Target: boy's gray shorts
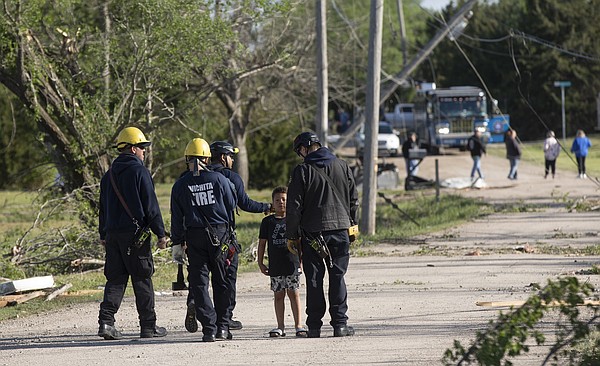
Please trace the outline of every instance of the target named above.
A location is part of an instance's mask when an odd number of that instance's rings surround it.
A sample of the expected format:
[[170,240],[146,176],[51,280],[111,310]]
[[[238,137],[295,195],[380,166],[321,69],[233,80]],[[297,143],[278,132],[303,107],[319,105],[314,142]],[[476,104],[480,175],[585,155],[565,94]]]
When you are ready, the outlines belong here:
[[272,291],[277,292],[287,289],[295,290],[299,289],[300,283],[300,275],[296,274],[285,276],[276,276],[270,278],[271,287]]

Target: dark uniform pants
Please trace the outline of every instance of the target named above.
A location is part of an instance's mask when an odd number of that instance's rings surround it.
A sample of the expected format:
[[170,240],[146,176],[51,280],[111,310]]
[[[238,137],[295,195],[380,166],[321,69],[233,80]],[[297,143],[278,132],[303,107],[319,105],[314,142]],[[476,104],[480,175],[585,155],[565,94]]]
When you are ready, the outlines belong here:
[[138,249],[132,248],[129,256],[127,253],[134,236],[134,232],[120,233],[114,233],[108,232],[106,238],[106,251],[104,273],[107,280],[105,287],[103,301],[100,305],[99,320],[100,325],[105,324],[114,325],[115,321],[114,317],[120,307],[129,278],[131,277],[139,319],[140,327],[144,329],[153,329],[156,324],[155,302],[153,286],[151,278],[154,271],[153,260],[151,252],[151,238],[148,238],[142,247]]
[[[328,290],[329,310],[331,318],[330,324],[335,328],[347,325],[347,291],[344,276],[347,271],[349,260],[349,250],[350,244],[347,230],[324,231],[322,234],[327,244],[331,254],[331,258],[324,262],[304,238],[302,245],[302,257],[307,289],[306,294],[306,311],[307,317],[306,324],[309,329],[320,329],[323,323],[322,319],[326,311],[326,304],[323,283],[325,271],[328,271],[329,286]],[[329,260],[332,260],[333,267],[329,268]]]
[[233,254],[233,258],[230,260],[230,264],[227,267],[227,279],[229,287],[229,293],[230,299],[229,312],[230,316],[233,316],[233,311],[236,305],[236,291],[237,273],[239,261],[239,257],[237,251]]
[[[237,274],[239,262],[239,256],[237,251],[233,253],[233,257],[230,262],[226,269],[227,273],[227,278],[229,286],[229,293],[230,299],[229,312],[232,317],[233,315],[233,311],[236,305],[236,290]],[[194,301],[192,291],[188,291],[187,304],[193,306]],[[188,282],[189,280],[189,266],[188,268]]]
[[[212,245],[206,228],[194,228],[186,232],[187,251],[189,263],[188,272],[189,286],[193,296],[197,318],[202,325],[204,335],[215,334],[217,330],[228,330],[230,316],[230,294],[225,263],[226,253],[222,252],[221,247]],[[223,240],[228,234],[226,227],[216,227],[218,236]],[[209,273],[213,291],[214,307],[209,294]]]

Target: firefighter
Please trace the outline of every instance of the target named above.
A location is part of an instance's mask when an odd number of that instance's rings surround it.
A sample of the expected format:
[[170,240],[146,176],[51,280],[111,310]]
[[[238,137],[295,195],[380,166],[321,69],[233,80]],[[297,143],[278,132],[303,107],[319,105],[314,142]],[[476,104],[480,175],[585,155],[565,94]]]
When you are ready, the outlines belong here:
[[[233,234],[233,216],[237,201],[232,183],[220,173],[210,171],[207,165],[211,156],[210,148],[207,142],[200,138],[194,138],[187,146],[184,153],[189,172],[182,175],[174,184],[171,195],[171,229],[174,257],[181,255],[185,245],[189,263],[189,287],[194,299],[195,315],[202,325],[203,342],[212,342],[216,339],[233,339],[229,331],[230,309],[230,301],[226,259]],[[214,307],[209,294],[209,273],[213,290]]]
[[167,242],[163,221],[151,176],[143,164],[146,149],[151,143],[137,127],[127,127],[118,134],[116,147],[120,154],[113,162],[109,171],[102,177],[100,188],[99,231],[101,244],[105,247],[106,253],[104,272],[107,281],[105,286],[103,302],[100,304],[98,336],[108,340],[121,339],[122,335],[114,325],[115,320],[114,316],[120,307],[129,277],[131,278],[141,330],[140,338],[164,337],[167,333],[165,328],[156,326],[155,300],[152,279],[154,268],[151,250],[151,239],[149,235],[140,248],[132,246],[136,231],[141,227],[148,226],[158,237],[158,247],[162,249],[166,248]]
[[306,306],[308,337],[317,338],[321,336],[322,319],[326,311],[323,280],[327,270],[329,282],[328,291],[330,322],[335,338],[354,335],[354,328],[347,325],[347,292],[344,276],[348,269],[350,240],[348,229],[355,224],[358,206],[358,195],[352,171],[346,162],[338,158],[328,149],[322,146],[317,136],[310,132],[303,132],[294,139],[293,150],[304,160],[294,168],[288,188],[288,197],[286,211],[286,235],[289,250],[296,253],[301,240],[302,263],[306,280]]
[[[210,144],[211,162],[209,169],[220,173],[229,179],[234,185],[237,198],[237,206],[244,211],[252,213],[262,213],[267,214],[271,212],[272,207],[270,203],[265,203],[254,201],[246,194],[243,181],[239,175],[232,170],[234,161],[234,156],[240,150],[228,142],[224,141],[216,141]],[[230,290],[230,312],[232,315],[230,322],[230,330],[237,330],[242,329],[242,323],[238,320],[233,320],[233,310],[236,304],[236,286],[238,263],[238,250],[241,250],[241,245],[236,243],[237,250],[232,250],[229,266],[227,268],[227,278],[229,282]],[[189,332],[193,332],[197,331],[197,324],[195,318],[193,304],[189,304],[191,299],[188,296],[188,304],[185,322],[185,327]]]

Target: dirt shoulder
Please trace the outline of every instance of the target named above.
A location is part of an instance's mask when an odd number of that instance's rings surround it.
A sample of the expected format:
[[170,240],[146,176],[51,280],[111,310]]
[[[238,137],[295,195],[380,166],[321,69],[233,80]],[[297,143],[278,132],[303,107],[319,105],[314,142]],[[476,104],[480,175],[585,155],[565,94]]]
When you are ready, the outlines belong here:
[[[121,341],[104,341],[96,336],[98,303],[82,304],[66,309],[59,314],[47,314],[2,322],[0,326],[0,365],[36,364],[62,365],[74,362],[81,365],[114,364],[122,365],[203,363],[208,364],[281,364],[300,363],[345,365],[372,364],[436,365],[455,338],[466,343],[494,317],[500,309],[475,306],[477,301],[506,301],[527,299],[537,285],[564,275],[574,275],[600,288],[600,276],[578,275],[579,271],[600,263],[597,257],[518,251],[517,247],[528,244],[535,248],[552,247],[583,247],[598,244],[598,212],[569,213],[564,208],[564,200],[598,196],[595,184],[575,179],[571,172],[560,172],[555,180],[543,180],[543,167],[522,163],[517,182],[507,180],[508,162],[504,159],[484,157],[483,167],[489,189],[452,191],[496,203],[516,203],[550,207],[529,212],[497,214],[449,230],[420,237],[416,245],[393,246],[382,244],[373,248],[381,255],[352,258],[347,276],[350,323],[356,328],[356,336],[346,338],[333,338],[331,328],[325,325],[322,339],[296,339],[290,326],[286,338],[270,339],[267,332],[276,324],[268,278],[258,273],[240,274],[236,317],[245,324],[242,330],[234,332],[234,340],[208,344],[201,343],[199,334],[186,333],[183,324],[185,299],[166,292],[156,298],[159,324],[167,327],[170,335],[161,339],[142,341],[139,337],[133,298],[126,298],[116,319],[127,338]],[[439,157],[441,178],[468,176],[470,169],[470,157],[464,154]],[[532,347],[531,354],[519,360],[518,365],[539,365],[543,347]],[[433,177],[434,157],[424,159],[419,176]],[[407,255],[419,247],[431,248],[430,255]],[[286,324],[293,325],[288,306],[286,310]]]

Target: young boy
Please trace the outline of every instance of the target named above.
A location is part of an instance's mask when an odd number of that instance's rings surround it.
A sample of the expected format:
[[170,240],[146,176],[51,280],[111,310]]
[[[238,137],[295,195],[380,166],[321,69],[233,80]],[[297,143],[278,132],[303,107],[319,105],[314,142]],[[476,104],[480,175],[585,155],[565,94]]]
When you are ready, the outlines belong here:
[[[274,304],[277,321],[277,327],[269,332],[270,337],[280,337],[285,336],[284,314],[285,310],[285,294],[289,297],[294,320],[297,337],[307,337],[307,330],[301,324],[299,287],[301,270],[299,257],[291,253],[287,248],[287,241],[285,236],[286,226],[286,209],[287,187],[279,186],[272,191],[272,204],[275,214],[263,218],[260,228],[258,251],[258,263],[261,273],[270,276],[271,288],[274,292]],[[264,263],[265,248],[268,242],[268,268]]]

